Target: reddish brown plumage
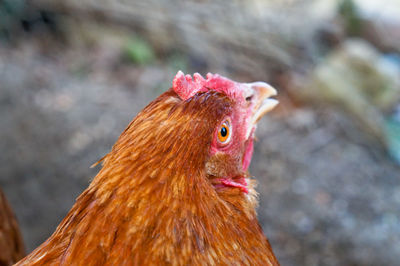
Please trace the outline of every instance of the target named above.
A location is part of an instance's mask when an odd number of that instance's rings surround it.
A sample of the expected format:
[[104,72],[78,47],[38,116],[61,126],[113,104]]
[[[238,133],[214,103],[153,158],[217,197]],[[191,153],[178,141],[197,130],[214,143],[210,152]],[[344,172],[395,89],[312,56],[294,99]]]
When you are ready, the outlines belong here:
[[18,261],[25,255],[25,251],[22,237],[15,217],[13,212],[2,191],[0,189],[0,266],[4,266],[11,265]]
[[50,238],[17,265],[59,264],[64,265],[200,265],[231,264],[262,265],[278,265],[270,246],[256,218],[255,207],[257,203],[252,181],[249,185],[249,195],[236,188],[217,188],[214,184],[219,172],[228,171],[220,168],[227,164],[233,176],[239,175],[248,176],[246,172],[232,165],[224,156],[210,158],[210,146],[213,139],[215,129],[223,118],[233,112],[234,101],[222,93],[211,90],[199,93],[184,101],[171,89],[149,104],[128,126],[118,139],[111,152],[103,158],[103,167],[90,185],[78,198],[75,204]]

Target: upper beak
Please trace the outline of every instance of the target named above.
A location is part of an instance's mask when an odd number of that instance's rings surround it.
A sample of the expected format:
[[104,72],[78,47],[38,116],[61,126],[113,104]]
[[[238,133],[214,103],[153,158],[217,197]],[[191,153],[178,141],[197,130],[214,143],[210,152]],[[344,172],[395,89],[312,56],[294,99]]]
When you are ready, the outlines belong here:
[[267,113],[273,109],[279,102],[275,99],[269,98],[272,96],[277,96],[277,91],[273,87],[266,83],[262,82],[256,82],[248,84],[254,93],[253,95],[254,107],[254,111],[251,122],[254,125]]

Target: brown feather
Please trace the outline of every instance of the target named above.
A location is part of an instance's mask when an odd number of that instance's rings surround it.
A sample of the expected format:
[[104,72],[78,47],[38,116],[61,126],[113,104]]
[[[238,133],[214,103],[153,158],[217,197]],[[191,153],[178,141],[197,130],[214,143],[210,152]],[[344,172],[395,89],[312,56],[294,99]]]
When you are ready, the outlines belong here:
[[227,190],[217,191],[212,184],[205,167],[208,157],[214,129],[221,118],[231,111],[231,102],[229,98],[213,91],[196,95],[185,101],[180,100],[173,91],[169,90],[148,105],[129,125],[121,135],[111,151],[103,160],[103,167],[90,185],[78,198],[75,204],[50,238],[17,265],[25,265],[187,265],[278,265],[276,260],[257,220],[254,208],[256,204],[255,193],[252,188],[249,196],[237,190]]
[[14,214],[10,206],[5,197],[4,193],[0,189],[0,266],[12,265],[13,264],[25,256],[25,250],[22,237]]

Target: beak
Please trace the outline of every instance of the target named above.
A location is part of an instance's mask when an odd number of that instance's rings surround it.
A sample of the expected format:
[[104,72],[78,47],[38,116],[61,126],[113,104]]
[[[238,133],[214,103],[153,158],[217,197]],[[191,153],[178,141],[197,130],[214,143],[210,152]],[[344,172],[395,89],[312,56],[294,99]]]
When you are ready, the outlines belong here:
[[249,84],[254,92],[253,99],[255,103],[254,109],[254,113],[252,119],[252,124],[255,125],[263,116],[274,108],[279,102],[275,99],[271,99],[270,97],[272,96],[276,96],[277,95],[277,91],[273,87],[266,83],[262,82],[254,82],[256,83],[251,83]]
[[270,97],[272,96],[276,96],[277,92],[273,87],[266,83],[262,82],[254,82],[256,83],[251,83],[251,88],[253,89],[255,96],[255,106],[254,108],[255,112],[252,118],[252,124],[255,125],[263,116],[274,108],[279,102],[275,99],[271,99]]
[[248,129],[247,135],[249,136],[253,128],[257,123],[263,116],[274,108],[279,102],[275,99],[269,98],[277,95],[277,91],[273,87],[268,84],[264,82],[255,82],[246,84],[249,86],[248,95],[246,95],[246,100],[250,100],[254,103],[253,108],[253,114],[251,119],[251,123]]

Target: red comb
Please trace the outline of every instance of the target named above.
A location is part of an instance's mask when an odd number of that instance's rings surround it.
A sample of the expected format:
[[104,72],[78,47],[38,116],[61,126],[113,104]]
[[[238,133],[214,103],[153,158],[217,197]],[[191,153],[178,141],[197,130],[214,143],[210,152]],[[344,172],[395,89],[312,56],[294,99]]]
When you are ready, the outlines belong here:
[[207,73],[206,78],[208,79],[205,79],[198,73],[193,74],[193,78],[189,75],[184,75],[183,71],[178,71],[178,72],[173,80],[173,89],[179,96],[182,100],[186,100],[190,98],[196,94],[200,92],[206,92],[210,90],[215,90],[225,94],[230,97],[235,98],[241,93],[239,89],[241,84],[216,74]]

